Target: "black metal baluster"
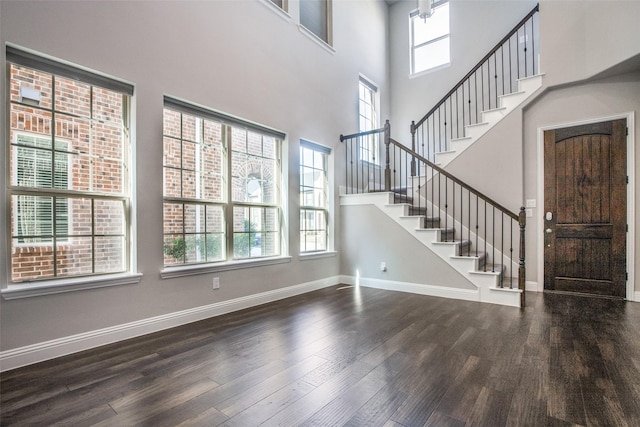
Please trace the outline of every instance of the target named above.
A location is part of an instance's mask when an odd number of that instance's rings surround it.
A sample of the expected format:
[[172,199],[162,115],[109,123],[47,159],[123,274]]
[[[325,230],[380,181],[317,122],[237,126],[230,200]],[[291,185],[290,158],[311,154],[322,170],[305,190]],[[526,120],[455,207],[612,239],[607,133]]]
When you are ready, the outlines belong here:
[[504,74],[504,53],[503,46],[501,46],[501,72],[502,90],[502,94],[503,96],[505,92],[504,81],[505,83]]
[[[456,184],[453,180],[452,183],[452,217],[453,237],[452,241],[454,242],[456,241],[455,232],[455,199],[455,192]],[[461,255],[461,248],[459,248],[459,255]]]
[[[485,258],[488,254],[487,249],[487,241],[488,237],[487,228],[487,203],[485,199],[484,202],[484,248]],[[486,271],[486,263],[485,261],[484,268],[485,273]]]
[[[471,240],[472,242],[471,235],[471,191],[467,189],[468,197],[468,237],[469,243],[471,246]],[[471,249],[470,248],[469,253],[471,253]]]
[[493,54],[494,62],[494,75],[495,95],[495,108],[499,107],[498,106],[498,83],[497,54]]
[[508,42],[509,44],[509,90],[511,94],[514,90],[513,88],[512,69],[512,60],[511,41],[511,37]]
[[476,193],[476,242],[475,246],[476,250],[476,258],[478,255],[479,245],[478,243],[480,231],[479,230],[479,197]]
[[491,257],[492,263],[492,272],[494,272],[495,268],[494,269],[495,255],[495,237],[496,239],[495,232],[495,226],[496,228],[495,221],[495,206],[492,206],[492,255],[492,259]]
[[529,74],[528,75],[527,58],[527,38],[528,40],[526,28],[526,22],[523,28],[525,36],[524,37],[524,60],[525,76],[523,77],[527,77]]
[[536,75],[537,73],[535,65],[535,58],[536,54],[535,45],[535,37],[534,16],[531,17],[532,31],[532,68],[532,75]]

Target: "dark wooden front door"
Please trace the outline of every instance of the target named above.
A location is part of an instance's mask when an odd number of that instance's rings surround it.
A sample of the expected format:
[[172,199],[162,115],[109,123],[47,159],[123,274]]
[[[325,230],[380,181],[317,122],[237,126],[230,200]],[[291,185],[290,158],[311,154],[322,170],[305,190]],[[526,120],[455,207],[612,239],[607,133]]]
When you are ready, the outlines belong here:
[[544,289],[550,290],[586,293],[620,297],[626,297],[626,187],[627,183],[626,168],[626,119],[544,131],[544,177],[545,181],[544,220]]

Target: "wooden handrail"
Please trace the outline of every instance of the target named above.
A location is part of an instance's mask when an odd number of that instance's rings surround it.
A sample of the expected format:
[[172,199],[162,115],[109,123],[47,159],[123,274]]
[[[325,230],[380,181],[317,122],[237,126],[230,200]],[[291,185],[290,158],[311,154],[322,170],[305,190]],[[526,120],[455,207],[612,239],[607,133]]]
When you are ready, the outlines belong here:
[[502,45],[512,37],[535,13],[539,11],[539,3],[502,39],[495,47],[479,61],[476,66],[463,77],[435,106],[421,119],[416,123],[411,125],[411,132],[414,133],[416,128],[423,124],[427,119],[430,116],[454,93],[463,85],[465,81],[469,78],[495,53],[500,49]]

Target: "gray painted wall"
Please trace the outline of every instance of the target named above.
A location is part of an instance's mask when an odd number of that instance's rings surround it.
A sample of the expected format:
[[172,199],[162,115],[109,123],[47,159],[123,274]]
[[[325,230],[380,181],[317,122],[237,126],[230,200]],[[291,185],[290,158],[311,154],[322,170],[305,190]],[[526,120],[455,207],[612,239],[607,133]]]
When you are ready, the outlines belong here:
[[[135,83],[135,122],[138,270],[144,275],[140,284],[98,289],[9,301],[0,298],[1,350],[5,350],[321,279],[339,274],[340,257],[300,261],[298,239],[298,141],[303,138],[339,149],[339,134],[357,129],[358,73],[363,73],[380,86],[383,117],[388,115],[387,5],[381,1],[334,1],[333,54],[302,33],[298,26],[298,1],[290,1],[290,18],[278,13],[264,0],[244,1],[219,0],[191,2],[111,1],[74,2],[68,1],[0,1],[0,42],[9,42]],[[158,275],[162,267],[162,122],[163,94],[169,94],[287,132],[288,136],[288,201],[289,246],[293,260],[287,264],[220,272],[221,290],[211,291],[212,274],[164,280]],[[5,188],[5,161],[0,166],[0,187]],[[6,206],[3,199],[0,222],[5,225]],[[8,257],[4,243],[0,249],[0,259]],[[5,117],[5,102],[0,104],[0,116]],[[340,235],[340,222],[336,215],[336,235]],[[3,261],[2,280],[6,282],[6,266]],[[340,167],[341,156],[335,155],[337,171]],[[5,80],[4,60],[0,80]]]
[[[360,205],[356,206],[341,206],[342,222],[343,227],[341,256],[342,262],[341,274],[355,277],[357,272],[363,278],[451,287],[461,289],[476,289],[473,285],[393,220],[374,205]],[[386,263],[387,271],[383,273],[380,268],[381,261]]]

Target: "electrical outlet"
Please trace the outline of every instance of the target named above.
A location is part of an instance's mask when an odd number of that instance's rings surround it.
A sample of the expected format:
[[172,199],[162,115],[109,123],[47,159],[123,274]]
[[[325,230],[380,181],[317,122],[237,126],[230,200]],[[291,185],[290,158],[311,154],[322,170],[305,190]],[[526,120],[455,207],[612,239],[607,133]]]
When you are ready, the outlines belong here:
[[386,272],[387,270],[386,262],[382,261],[380,265],[380,269],[382,272]]
[[213,290],[216,290],[220,288],[220,282],[219,277],[214,277],[213,280]]

